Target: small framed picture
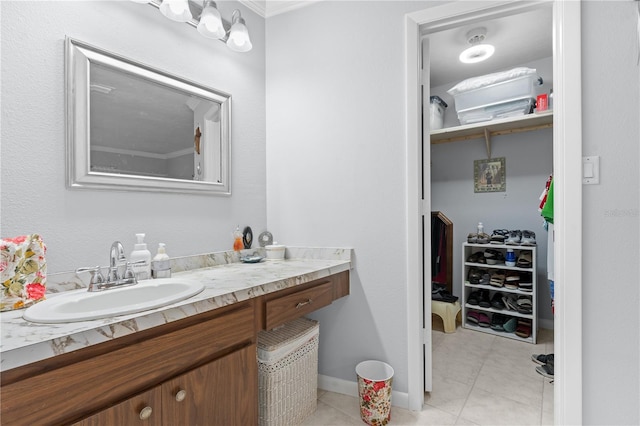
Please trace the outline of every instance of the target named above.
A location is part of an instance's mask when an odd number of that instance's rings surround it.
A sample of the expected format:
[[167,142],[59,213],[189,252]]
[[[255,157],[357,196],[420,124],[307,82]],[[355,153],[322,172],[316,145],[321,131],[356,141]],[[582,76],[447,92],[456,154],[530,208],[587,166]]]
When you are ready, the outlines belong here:
[[474,193],[495,192],[506,192],[506,180],[505,157],[482,160],[474,160]]

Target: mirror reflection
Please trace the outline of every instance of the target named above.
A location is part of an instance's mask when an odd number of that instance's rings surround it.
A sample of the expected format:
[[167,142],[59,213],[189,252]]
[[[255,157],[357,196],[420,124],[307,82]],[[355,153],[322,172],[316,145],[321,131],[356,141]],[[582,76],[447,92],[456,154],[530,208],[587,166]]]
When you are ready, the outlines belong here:
[[230,96],[214,90],[98,49],[73,39],[67,39],[67,88],[69,133],[68,143],[69,187],[78,188],[144,190],[182,192],[209,192],[229,194],[229,154]]

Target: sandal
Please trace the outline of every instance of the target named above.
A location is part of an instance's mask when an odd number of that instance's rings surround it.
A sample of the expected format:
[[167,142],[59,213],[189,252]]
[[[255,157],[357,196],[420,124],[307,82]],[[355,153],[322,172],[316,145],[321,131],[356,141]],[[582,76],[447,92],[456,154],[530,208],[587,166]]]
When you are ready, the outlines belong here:
[[477,325],[479,322],[479,312],[475,311],[469,311],[467,314],[467,318],[466,316],[467,321]]
[[528,251],[522,251],[519,255],[517,261],[516,266],[522,268],[531,268],[532,266],[532,256],[530,252]]
[[478,313],[478,325],[481,327],[487,328],[490,327],[490,318],[485,313],[479,312]]
[[490,240],[490,238],[488,234],[484,233],[480,233],[478,234],[477,235],[477,243],[480,244],[488,244]]
[[503,270],[498,270],[492,274],[491,277],[489,285],[496,287],[502,287],[504,286],[505,274]]
[[491,303],[491,307],[495,309],[502,310],[506,307],[503,301],[503,297],[502,293],[498,292],[496,292],[493,296],[490,303]]
[[475,306],[479,304],[480,298],[480,291],[476,291],[478,290],[471,292],[467,300],[467,302],[469,305],[473,305]]
[[470,233],[469,235],[468,233],[467,242],[470,243],[477,243],[477,233]]
[[500,251],[493,249],[488,249],[484,251],[484,255],[486,263],[492,265],[498,264],[500,263],[504,263],[504,255]]
[[493,313],[491,321],[490,328],[496,331],[504,331],[504,325],[507,320],[507,316],[497,313]]
[[553,353],[551,354],[533,354],[531,357],[532,361],[540,365],[549,364],[553,365],[554,359],[554,355]]
[[520,280],[520,276],[518,272],[514,271],[508,271],[506,274],[504,286],[507,288],[512,289],[517,289]]
[[531,333],[531,321],[529,320],[524,319],[520,319],[519,318],[517,327],[515,333],[518,336],[522,338],[526,338],[530,337]]
[[508,245],[520,245],[522,236],[522,232],[519,230],[511,230],[506,240],[505,244]]
[[553,365],[547,364],[535,368],[537,372],[543,376],[549,378],[553,379],[554,377],[554,370]]
[[487,290],[482,290],[480,294],[480,297],[479,306],[485,308],[489,308],[491,307],[491,303],[489,297],[489,291]]
[[490,239],[490,243],[493,244],[504,244],[504,243],[506,239],[509,234],[509,231],[504,229],[499,229],[497,230],[493,230],[493,232]]
[[513,317],[510,317],[503,325],[503,330],[507,332],[512,333],[516,330],[517,324],[517,319]]
[[473,263],[486,264],[486,261],[483,252],[474,252],[476,253],[472,253],[467,259],[468,264],[469,263]]

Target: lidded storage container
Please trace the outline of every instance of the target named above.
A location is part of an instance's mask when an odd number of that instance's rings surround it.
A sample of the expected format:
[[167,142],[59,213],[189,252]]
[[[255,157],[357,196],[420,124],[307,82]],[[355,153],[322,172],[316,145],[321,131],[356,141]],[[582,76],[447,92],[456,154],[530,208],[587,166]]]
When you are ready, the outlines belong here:
[[542,79],[536,73],[536,69],[526,68],[515,68],[511,70],[490,74],[465,80],[447,91],[453,96],[456,110],[461,124],[467,124],[495,119],[528,114],[532,112],[537,94],[537,86],[542,85]]

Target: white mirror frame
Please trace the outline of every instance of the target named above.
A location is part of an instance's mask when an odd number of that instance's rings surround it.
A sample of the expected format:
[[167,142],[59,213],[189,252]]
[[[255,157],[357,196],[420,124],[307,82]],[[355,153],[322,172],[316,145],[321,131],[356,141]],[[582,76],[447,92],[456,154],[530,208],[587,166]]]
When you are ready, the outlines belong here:
[[[213,195],[230,195],[231,160],[230,139],[231,111],[231,95],[196,83],[92,46],[83,42],[67,37],[65,43],[65,98],[66,120],[66,184],[69,189],[105,189],[110,190],[208,194]],[[220,182],[194,181],[169,178],[95,172],[90,170],[90,67],[91,63],[99,64],[144,78],[220,104],[221,144],[221,159]]]

